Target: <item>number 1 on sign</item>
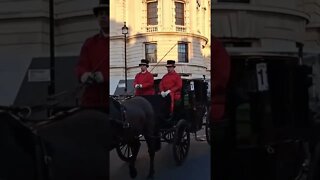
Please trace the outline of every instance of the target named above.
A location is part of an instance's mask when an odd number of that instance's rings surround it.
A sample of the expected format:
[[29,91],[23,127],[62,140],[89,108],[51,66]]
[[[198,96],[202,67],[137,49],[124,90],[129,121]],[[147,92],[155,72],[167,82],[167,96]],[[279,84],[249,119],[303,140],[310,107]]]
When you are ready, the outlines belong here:
[[267,91],[269,89],[267,73],[267,67],[266,63],[259,63],[257,64],[256,65],[257,78],[258,84],[258,90],[261,91]]

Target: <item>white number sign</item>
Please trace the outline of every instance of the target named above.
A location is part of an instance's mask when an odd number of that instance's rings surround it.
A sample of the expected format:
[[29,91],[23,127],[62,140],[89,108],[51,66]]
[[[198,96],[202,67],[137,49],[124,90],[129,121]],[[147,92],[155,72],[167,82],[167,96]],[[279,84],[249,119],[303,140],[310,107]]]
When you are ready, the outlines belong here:
[[192,80],[190,83],[190,90],[193,91],[194,91],[194,82]]
[[269,88],[268,82],[267,69],[267,64],[265,63],[259,63],[257,64],[256,65],[257,80],[258,84],[258,91],[267,91]]

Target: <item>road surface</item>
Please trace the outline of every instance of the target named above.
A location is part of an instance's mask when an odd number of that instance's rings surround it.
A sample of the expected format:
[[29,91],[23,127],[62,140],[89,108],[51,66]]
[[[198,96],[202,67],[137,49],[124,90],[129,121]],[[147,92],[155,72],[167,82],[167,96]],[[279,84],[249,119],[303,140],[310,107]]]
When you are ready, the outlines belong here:
[[[155,160],[155,176],[154,180],[176,180],[180,179],[185,180],[210,180],[210,147],[206,141],[195,141],[194,134],[190,134],[191,142],[190,146],[189,153],[184,163],[180,166],[176,166],[173,156],[171,144],[163,143],[162,144],[161,150],[156,153]],[[130,179],[129,172],[128,164],[122,161],[118,156],[115,150],[110,152],[110,180],[123,180]],[[141,148],[136,161],[136,166],[138,173],[136,180],[146,179],[148,174],[149,166],[149,158],[147,150],[146,143],[142,142]],[[199,131],[199,136],[203,138],[204,131]]]

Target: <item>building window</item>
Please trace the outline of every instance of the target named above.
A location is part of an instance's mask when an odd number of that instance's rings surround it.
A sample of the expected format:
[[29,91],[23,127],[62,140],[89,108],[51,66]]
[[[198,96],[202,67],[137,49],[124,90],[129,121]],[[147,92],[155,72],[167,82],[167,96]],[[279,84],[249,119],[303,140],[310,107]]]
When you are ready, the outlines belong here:
[[179,44],[178,42],[178,62],[188,63],[188,43],[184,42],[180,42]]
[[157,1],[155,2],[148,2],[147,5],[147,25],[157,25],[158,23],[158,15],[157,10],[158,12],[157,5],[158,7],[158,3]]
[[184,18],[184,3],[179,2],[175,2],[175,20],[176,20],[175,24],[178,25],[184,26],[185,25]]
[[218,2],[228,2],[241,3],[250,3],[250,0],[218,0]]
[[145,59],[149,60],[150,63],[156,63],[157,61],[157,44],[155,43],[148,43],[146,44],[145,45]]

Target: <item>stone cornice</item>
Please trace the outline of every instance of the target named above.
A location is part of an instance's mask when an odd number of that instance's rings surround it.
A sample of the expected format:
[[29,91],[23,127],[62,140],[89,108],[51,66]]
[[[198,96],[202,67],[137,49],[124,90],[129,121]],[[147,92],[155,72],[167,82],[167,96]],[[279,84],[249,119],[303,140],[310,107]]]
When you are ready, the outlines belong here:
[[128,36],[128,39],[135,38],[150,36],[162,36],[162,35],[166,36],[170,36],[183,37],[181,36],[193,37],[202,39],[208,42],[208,38],[207,38],[204,36],[196,34],[190,33],[174,32],[154,32],[150,33],[141,33],[130,36]]
[[[131,35],[127,36],[128,39],[145,38],[143,37],[152,36],[162,36],[160,35],[168,36],[183,37],[181,36],[193,37],[202,39],[207,42],[210,40],[204,36],[199,35],[190,33],[172,32],[153,32],[151,33],[141,33],[133,35]],[[122,39],[125,37],[122,35],[118,35],[116,36],[112,36],[111,35],[110,40]]]
[[232,3],[224,4],[217,3],[219,4],[213,4],[212,6],[213,12],[217,11],[218,10],[230,10],[249,11],[262,12],[276,14],[281,14],[294,16],[305,19],[308,21],[310,20],[311,16],[307,13],[306,12],[295,9],[284,8],[271,6],[256,5],[248,4],[244,4]]

